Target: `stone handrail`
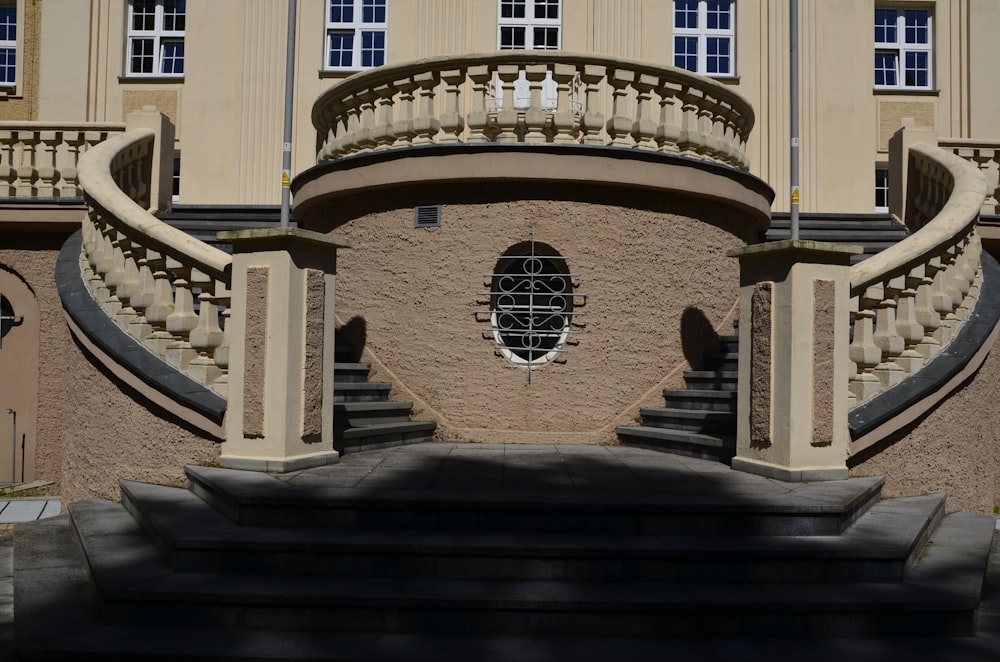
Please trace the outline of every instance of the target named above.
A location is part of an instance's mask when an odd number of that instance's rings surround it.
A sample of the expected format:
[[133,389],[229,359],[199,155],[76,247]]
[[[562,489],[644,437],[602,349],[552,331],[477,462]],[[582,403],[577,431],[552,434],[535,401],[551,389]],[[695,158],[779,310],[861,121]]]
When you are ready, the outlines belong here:
[[856,370],[850,380],[850,406],[860,404],[915,373],[954,338],[975,302],[982,277],[980,261],[981,247],[976,227],[985,196],[985,180],[978,168],[947,150],[919,143],[909,149],[909,181],[907,189],[907,222],[914,231],[911,236],[880,253],[852,267],[850,273],[852,307],[855,317],[854,334],[849,353]]
[[748,170],[746,142],[754,123],[754,113],[748,101],[719,83],[681,69],[630,60],[558,51],[504,51],[426,59],[399,65],[379,67],[353,75],[325,91],[314,104],[312,118],[317,133],[318,163],[356,154],[430,144],[487,143],[580,144],[676,153]]
[[78,173],[80,157],[94,146],[125,130],[125,123],[76,123],[36,122],[0,122],[0,198],[82,198]]
[[945,138],[938,141],[938,145],[943,149],[950,151],[960,157],[975,164],[983,174],[986,184],[986,197],[982,209],[982,214],[1000,214],[1000,141],[996,140],[987,141],[976,139]]
[[[225,313],[219,314],[220,306],[228,311],[231,281],[230,272],[231,256],[163,223],[147,211],[150,203],[155,131],[135,128],[91,148],[80,160],[80,179],[89,213],[83,225],[82,269],[91,291],[103,308],[123,329],[164,360],[225,397],[227,381],[229,346]],[[195,296],[200,305],[195,309]]]

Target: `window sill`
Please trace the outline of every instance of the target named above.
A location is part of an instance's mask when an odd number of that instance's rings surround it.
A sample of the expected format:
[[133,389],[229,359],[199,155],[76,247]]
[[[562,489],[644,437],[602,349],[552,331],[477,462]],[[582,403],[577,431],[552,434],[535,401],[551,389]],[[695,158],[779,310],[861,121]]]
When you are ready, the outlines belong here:
[[940,89],[913,88],[879,88],[877,87],[873,89],[873,95],[900,96],[940,96]]
[[184,76],[147,76],[123,75],[118,77],[119,84],[179,84],[184,82]]
[[318,74],[319,78],[322,79],[344,77],[352,75],[363,71],[367,71],[378,67],[367,67],[365,68],[335,69],[319,69]]
[[741,79],[739,75],[731,75],[719,76],[705,75],[706,77],[723,84],[739,84]]

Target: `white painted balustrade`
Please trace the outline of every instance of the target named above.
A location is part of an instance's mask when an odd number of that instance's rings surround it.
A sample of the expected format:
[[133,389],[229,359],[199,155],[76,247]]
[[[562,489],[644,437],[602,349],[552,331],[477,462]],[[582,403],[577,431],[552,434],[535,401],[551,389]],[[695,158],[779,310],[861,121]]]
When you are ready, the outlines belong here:
[[319,135],[317,159],[320,163],[362,153],[433,144],[480,143],[579,144],[672,153],[722,163],[747,171],[746,141],[754,123],[754,111],[744,99],[721,84],[680,69],[627,60],[557,51],[505,51],[496,53],[441,57],[392,66],[385,66],[358,73],[331,87],[315,102],[312,118]]
[[850,273],[854,333],[849,353],[855,368],[849,384],[851,407],[862,403],[918,371],[954,339],[975,303],[982,278],[980,241],[976,228],[984,201],[986,185],[981,170],[950,150],[920,143],[909,149],[909,182],[907,192],[907,221],[914,233],[892,247],[852,267]]
[[81,163],[80,174],[89,214],[83,225],[82,270],[96,299],[119,325],[158,356],[225,396],[228,379],[228,328],[219,322],[227,317],[219,312],[229,306],[231,256],[163,223],[147,211],[151,204],[155,131],[140,128],[111,138],[91,149]]
[[0,198],[82,198],[79,177],[79,158],[92,147],[125,130],[125,123],[82,123],[72,124],[45,122],[0,122]]

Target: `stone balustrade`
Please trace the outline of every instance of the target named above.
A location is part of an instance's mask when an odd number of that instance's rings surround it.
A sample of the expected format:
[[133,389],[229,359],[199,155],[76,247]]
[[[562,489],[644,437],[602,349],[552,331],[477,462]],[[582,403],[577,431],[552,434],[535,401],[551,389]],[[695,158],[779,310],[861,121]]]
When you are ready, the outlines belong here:
[[358,73],[331,87],[314,104],[312,119],[318,134],[318,163],[358,154],[431,144],[484,143],[580,144],[671,153],[712,161],[747,170],[746,142],[754,122],[753,110],[746,100],[717,82],[680,69],[615,58],[554,51],[506,51],[495,53],[440,57],[392,66],[385,66]]
[[160,357],[201,383],[227,396],[229,330],[224,321],[230,300],[231,256],[163,223],[147,210],[155,197],[152,185],[155,130],[135,129],[110,138],[89,150],[80,162],[80,179],[89,213],[83,224],[82,271],[95,298],[121,327]]
[[82,198],[79,177],[79,159],[92,147],[125,130],[125,123],[79,123],[73,124],[46,122],[0,122],[0,198]]
[[946,138],[939,141],[939,146],[976,165],[984,175],[986,186],[986,197],[982,209],[982,214],[1000,214],[1000,141],[988,141],[969,139]]
[[985,195],[985,180],[980,170],[948,149],[919,143],[909,148],[906,220],[914,234],[886,250],[850,268],[850,277],[854,331],[849,353],[855,369],[849,384],[851,407],[860,404],[918,371],[954,338],[974,305],[982,278],[980,262],[981,247],[976,228]]

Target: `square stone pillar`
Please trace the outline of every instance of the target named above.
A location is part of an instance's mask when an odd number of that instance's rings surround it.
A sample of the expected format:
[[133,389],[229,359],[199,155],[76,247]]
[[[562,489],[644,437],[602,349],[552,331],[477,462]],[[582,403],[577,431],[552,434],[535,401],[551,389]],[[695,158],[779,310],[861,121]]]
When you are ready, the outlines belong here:
[[126,131],[137,129],[149,129],[156,133],[151,171],[149,175],[150,191],[150,212],[170,210],[172,197],[175,129],[170,120],[153,106],[144,106],[142,110],[134,111],[126,117]]
[[[915,120],[911,118],[903,118],[901,127],[890,138],[888,143],[889,159],[889,212],[898,221],[910,226],[912,210],[907,208],[907,189],[909,185],[909,148],[917,144],[926,144],[937,145],[938,137],[935,130],[930,127],[916,125]],[[919,229],[911,227],[912,230]]]
[[740,260],[740,339],[737,446],[732,468],[787,481],[846,479],[849,438],[847,419],[849,366],[849,345],[850,257],[861,252],[861,247],[800,240],[787,240],[750,246],[728,253]]
[[219,238],[233,243],[228,410],[226,416],[226,437],[219,463],[228,468],[277,472],[291,471],[336,462],[340,456],[333,446],[333,407],[336,250],[351,246],[347,240],[296,228],[277,228],[218,233]]

